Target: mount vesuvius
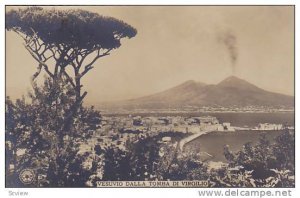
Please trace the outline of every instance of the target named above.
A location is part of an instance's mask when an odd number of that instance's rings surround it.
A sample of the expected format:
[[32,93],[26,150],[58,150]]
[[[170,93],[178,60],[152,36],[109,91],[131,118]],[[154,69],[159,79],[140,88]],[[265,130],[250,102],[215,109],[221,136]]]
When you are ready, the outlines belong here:
[[261,106],[284,107],[294,107],[294,97],[264,90],[244,80],[234,76],[230,76],[217,84],[207,84],[194,81],[191,80],[172,88],[155,94],[139,98],[105,104],[106,107],[140,108],[144,109],[151,108],[160,109],[171,108],[180,108],[188,106],[194,106],[198,107],[205,106],[221,106],[225,107],[232,106]]

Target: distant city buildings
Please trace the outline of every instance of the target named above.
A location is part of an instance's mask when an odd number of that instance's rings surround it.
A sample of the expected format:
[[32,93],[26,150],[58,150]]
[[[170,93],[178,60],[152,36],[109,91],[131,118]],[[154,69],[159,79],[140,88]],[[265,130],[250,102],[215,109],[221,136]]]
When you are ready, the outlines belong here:
[[281,124],[275,124],[265,123],[261,123],[256,127],[255,126],[254,130],[281,130],[283,129],[283,125]]
[[264,113],[285,112],[294,112],[294,107],[280,106],[259,106],[255,105],[241,106],[236,105],[230,106],[221,106],[215,105],[217,106],[185,106],[173,108],[160,108],[156,109],[154,108],[148,109],[144,109],[134,108],[129,110],[125,108],[116,108],[110,109],[100,108],[102,109],[102,113],[107,114],[112,114],[110,113],[119,114],[123,114],[134,113],[132,114],[141,113],[193,113],[191,112],[198,113],[211,113],[226,112],[231,113],[229,112],[242,113]]
[[[281,124],[261,123],[254,127],[237,127],[228,122],[219,123],[219,120],[213,116],[139,116],[126,115],[122,116],[103,116],[100,129],[96,130],[94,133],[94,138],[88,140],[82,144],[81,152],[90,151],[94,149],[95,145],[99,145],[102,149],[111,146],[117,147],[122,150],[126,150],[126,146],[131,142],[137,142],[141,139],[158,135],[164,133],[180,133],[197,137],[197,134],[215,131],[224,132],[231,132],[243,130],[259,130],[264,131],[283,130],[284,126]],[[161,142],[164,143],[171,142],[173,137],[167,136],[161,136]]]

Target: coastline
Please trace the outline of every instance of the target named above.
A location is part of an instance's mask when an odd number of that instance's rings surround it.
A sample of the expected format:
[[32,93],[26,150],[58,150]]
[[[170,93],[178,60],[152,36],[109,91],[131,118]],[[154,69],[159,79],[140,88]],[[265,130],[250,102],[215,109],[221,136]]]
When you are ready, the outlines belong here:
[[205,130],[207,131],[202,131],[198,133],[194,134],[182,139],[181,141],[180,139],[179,146],[180,150],[183,151],[183,147],[186,146],[184,145],[199,137],[208,133],[213,132],[213,130]]
[[[209,133],[215,132],[219,132],[223,134],[228,133],[239,133],[239,130],[236,131],[220,131],[210,130],[206,130],[198,133],[193,134],[180,140],[179,143],[179,147],[182,152],[184,147],[187,143],[188,143],[194,140],[203,135],[205,135]],[[259,132],[271,133],[273,132],[284,131],[282,130],[240,130],[242,132],[246,132],[244,131],[256,133]]]

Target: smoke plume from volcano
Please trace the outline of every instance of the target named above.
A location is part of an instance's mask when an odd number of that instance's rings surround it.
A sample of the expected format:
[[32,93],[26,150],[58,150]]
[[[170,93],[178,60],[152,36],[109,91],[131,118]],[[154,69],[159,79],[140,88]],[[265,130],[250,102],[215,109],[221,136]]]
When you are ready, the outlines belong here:
[[224,33],[219,35],[218,40],[220,42],[225,45],[225,46],[227,49],[230,57],[232,70],[232,74],[235,74],[236,67],[236,63],[238,56],[237,43],[237,39],[234,33],[228,31]]

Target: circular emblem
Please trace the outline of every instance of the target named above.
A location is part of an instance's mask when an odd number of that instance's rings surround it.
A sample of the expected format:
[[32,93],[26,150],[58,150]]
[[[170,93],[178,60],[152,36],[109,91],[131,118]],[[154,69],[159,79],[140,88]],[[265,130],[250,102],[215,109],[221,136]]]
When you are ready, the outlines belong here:
[[24,184],[29,184],[33,183],[33,182],[35,178],[35,174],[33,170],[29,169],[24,169],[20,172],[19,177],[20,181]]

